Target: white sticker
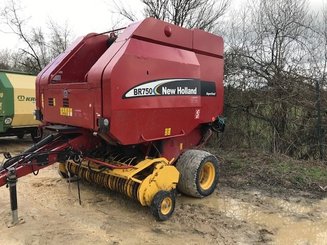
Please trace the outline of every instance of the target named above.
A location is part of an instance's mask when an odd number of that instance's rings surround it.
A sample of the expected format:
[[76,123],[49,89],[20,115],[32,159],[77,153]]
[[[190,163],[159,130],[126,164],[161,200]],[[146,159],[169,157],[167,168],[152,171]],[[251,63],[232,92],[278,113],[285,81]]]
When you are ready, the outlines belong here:
[[200,109],[196,109],[195,112],[195,119],[199,119],[200,117]]

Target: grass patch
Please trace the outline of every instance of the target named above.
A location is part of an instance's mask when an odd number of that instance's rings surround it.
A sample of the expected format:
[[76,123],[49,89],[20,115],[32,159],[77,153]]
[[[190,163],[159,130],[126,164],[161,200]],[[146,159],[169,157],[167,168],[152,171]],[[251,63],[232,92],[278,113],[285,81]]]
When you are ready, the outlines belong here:
[[207,149],[217,155],[221,162],[221,181],[236,187],[249,186],[259,187],[260,186],[282,188],[314,192],[320,193],[321,195],[327,194],[327,190],[323,190],[323,187],[327,186],[327,162],[311,161],[301,161],[293,159],[283,155],[275,155],[246,151],[229,151],[229,152],[213,149]]

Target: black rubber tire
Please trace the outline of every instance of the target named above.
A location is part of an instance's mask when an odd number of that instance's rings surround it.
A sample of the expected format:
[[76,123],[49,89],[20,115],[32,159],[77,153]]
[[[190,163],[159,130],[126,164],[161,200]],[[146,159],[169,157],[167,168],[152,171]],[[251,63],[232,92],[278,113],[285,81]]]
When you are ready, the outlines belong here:
[[[219,164],[217,158],[213,155],[205,151],[199,150],[188,150],[181,155],[176,164],[176,167],[180,173],[180,178],[179,182],[177,186],[178,190],[184,194],[191,196],[200,198],[205,197],[213,193],[218,183],[219,177]],[[200,184],[200,173],[203,166],[210,161],[214,168],[215,175],[212,184],[207,189],[203,189]]]
[[36,143],[40,141],[43,137],[43,130],[40,126],[39,128],[37,128],[31,132],[31,136],[34,143]]
[[19,133],[16,135],[18,139],[23,139],[25,134],[23,133]]
[[[158,191],[160,192],[156,193],[152,201],[150,208],[153,215],[156,219],[158,221],[165,221],[169,219],[172,215],[174,211],[175,207],[176,198],[175,195],[175,191]],[[169,198],[171,201],[171,207],[168,213],[163,213],[162,210],[162,202],[167,198]]]

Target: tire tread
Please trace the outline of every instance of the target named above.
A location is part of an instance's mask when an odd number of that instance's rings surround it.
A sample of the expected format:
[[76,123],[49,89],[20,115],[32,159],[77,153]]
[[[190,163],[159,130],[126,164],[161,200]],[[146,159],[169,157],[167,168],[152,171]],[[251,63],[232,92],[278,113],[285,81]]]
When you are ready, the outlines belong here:
[[[197,185],[197,178],[198,170],[200,166],[206,159],[211,158],[211,160],[215,162],[216,166],[216,178],[214,188],[216,187],[218,180],[218,161],[216,157],[208,152],[201,150],[188,150],[183,153],[177,161],[176,166],[179,171],[181,175],[180,180],[177,186],[180,191],[185,194],[190,196],[197,197],[202,197],[207,196],[207,194],[201,193]],[[210,192],[208,195],[212,193]]]

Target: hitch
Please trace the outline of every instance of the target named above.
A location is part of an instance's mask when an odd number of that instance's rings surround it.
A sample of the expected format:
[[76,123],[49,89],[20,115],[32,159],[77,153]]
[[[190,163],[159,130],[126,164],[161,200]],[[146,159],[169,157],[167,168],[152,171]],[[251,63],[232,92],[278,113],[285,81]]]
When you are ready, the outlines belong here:
[[8,224],[8,228],[11,227],[15,226],[15,225],[24,223],[24,220],[18,218],[18,211],[17,192],[17,180],[16,169],[14,168],[10,168],[9,170],[8,168],[7,181],[7,185],[9,189],[10,195],[11,210],[12,216],[12,220],[10,224]]
[[[73,152],[82,152],[86,149],[91,147],[90,141],[89,141],[91,133],[83,130],[77,131],[72,132],[65,132],[67,133],[58,132],[58,134],[48,136],[31,147],[20,154],[12,157],[8,152],[6,155],[7,160],[0,166],[0,187],[5,185],[9,188],[12,218],[11,224],[7,227],[11,227],[25,222],[18,217],[17,190],[17,179],[31,173],[36,173],[40,170],[53,164],[58,161],[63,162],[74,157],[74,153],[71,153],[72,149],[77,149]],[[93,140],[92,144],[94,144]]]

